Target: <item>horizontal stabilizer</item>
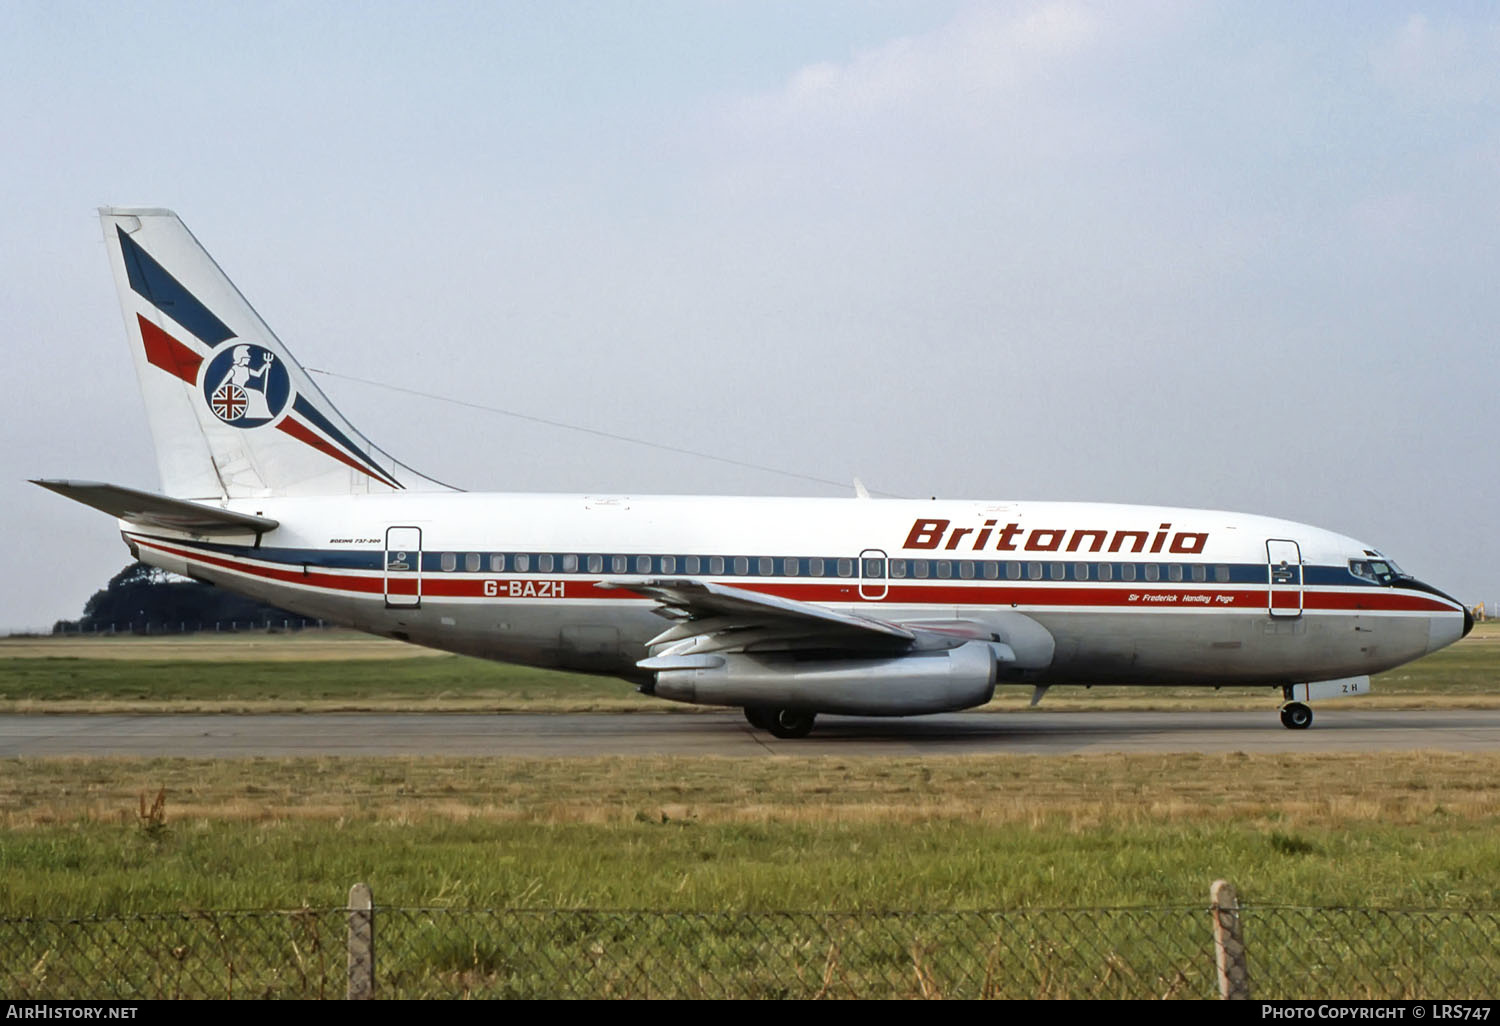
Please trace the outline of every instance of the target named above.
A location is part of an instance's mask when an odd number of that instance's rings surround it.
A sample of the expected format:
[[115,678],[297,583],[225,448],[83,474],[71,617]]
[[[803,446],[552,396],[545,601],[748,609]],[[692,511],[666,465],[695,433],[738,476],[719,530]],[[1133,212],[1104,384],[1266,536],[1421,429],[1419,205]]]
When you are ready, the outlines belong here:
[[55,480],[33,480],[32,482],[78,502],[139,526],[191,532],[199,535],[263,533],[278,527],[278,520],[225,510],[191,501],[171,498],[130,488],[98,482]]

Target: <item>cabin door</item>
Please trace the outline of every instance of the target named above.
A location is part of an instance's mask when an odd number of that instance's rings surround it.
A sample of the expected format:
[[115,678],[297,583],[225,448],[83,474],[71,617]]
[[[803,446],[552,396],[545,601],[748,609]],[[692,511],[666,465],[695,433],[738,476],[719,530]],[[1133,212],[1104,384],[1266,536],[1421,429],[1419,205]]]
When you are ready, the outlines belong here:
[[1269,598],[1269,612],[1272,617],[1294,618],[1303,615],[1303,570],[1298,543],[1290,540],[1271,539],[1266,542],[1268,562]]
[[861,552],[859,560],[859,593],[861,598],[867,600],[883,600],[888,592],[888,565],[887,555],[883,550],[867,549]]
[[387,529],[384,559],[384,581],[385,603],[387,608],[417,608],[421,602],[421,566],[422,546],[421,529],[417,527],[394,526]]

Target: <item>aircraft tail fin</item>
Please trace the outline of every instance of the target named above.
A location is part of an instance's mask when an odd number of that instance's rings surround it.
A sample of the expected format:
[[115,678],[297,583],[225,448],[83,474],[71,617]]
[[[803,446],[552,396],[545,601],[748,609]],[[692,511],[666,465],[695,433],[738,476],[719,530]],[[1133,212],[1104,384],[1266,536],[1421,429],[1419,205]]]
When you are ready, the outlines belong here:
[[177,216],[167,209],[101,208],[100,216],[155,445],[164,492],[177,498],[208,499],[293,495],[342,495],[412,490],[452,490],[415,472],[376,447],[340,414]]

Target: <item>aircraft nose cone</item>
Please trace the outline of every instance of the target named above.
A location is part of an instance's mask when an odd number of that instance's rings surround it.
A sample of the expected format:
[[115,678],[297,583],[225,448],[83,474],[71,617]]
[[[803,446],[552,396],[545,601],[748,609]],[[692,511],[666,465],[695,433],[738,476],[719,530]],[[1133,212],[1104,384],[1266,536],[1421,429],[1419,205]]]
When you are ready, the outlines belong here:
[[1472,631],[1475,621],[1472,613],[1466,605],[1464,608],[1464,620],[1462,636],[1466,636]]

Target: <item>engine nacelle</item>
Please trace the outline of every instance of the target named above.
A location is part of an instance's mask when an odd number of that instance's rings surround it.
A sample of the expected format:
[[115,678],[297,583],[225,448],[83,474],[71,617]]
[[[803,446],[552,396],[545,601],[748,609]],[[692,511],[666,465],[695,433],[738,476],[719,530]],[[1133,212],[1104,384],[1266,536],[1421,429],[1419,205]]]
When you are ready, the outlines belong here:
[[655,695],[672,700],[709,705],[761,706],[858,715],[897,716],[953,711],[983,704],[993,696],[998,660],[1013,658],[1006,646],[989,642],[972,641],[946,651],[876,659],[794,660],[786,657],[740,653],[689,655],[648,660],[639,665],[657,670]]

